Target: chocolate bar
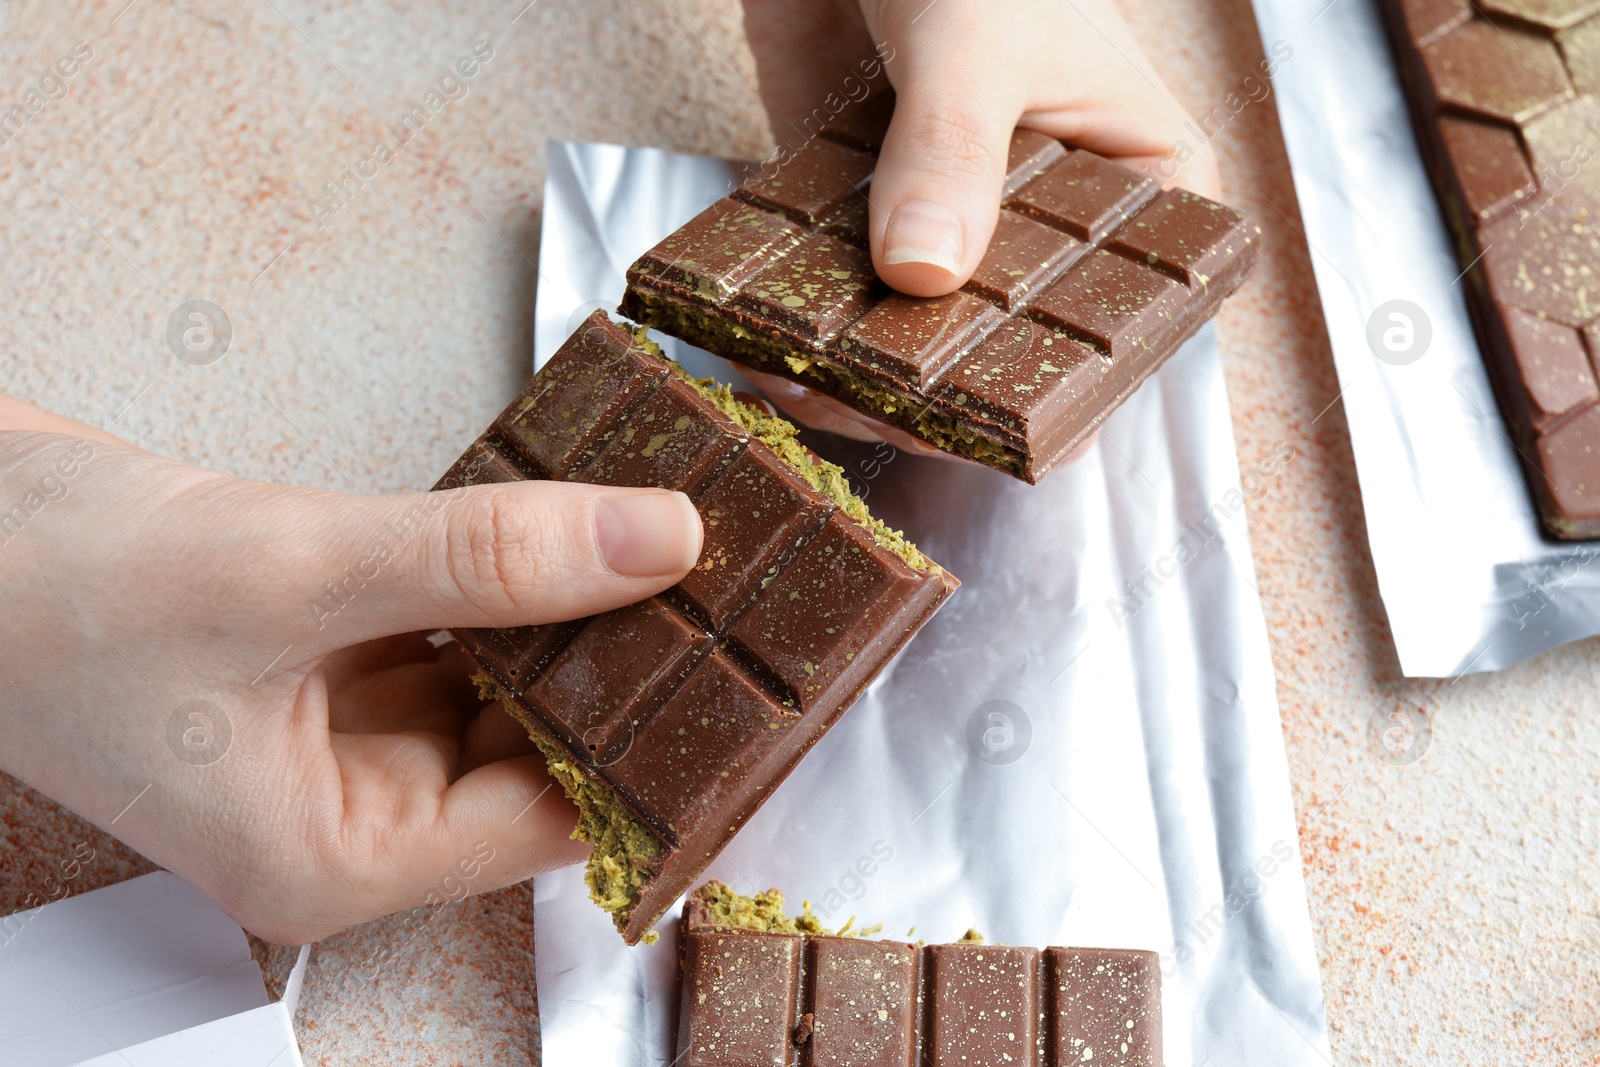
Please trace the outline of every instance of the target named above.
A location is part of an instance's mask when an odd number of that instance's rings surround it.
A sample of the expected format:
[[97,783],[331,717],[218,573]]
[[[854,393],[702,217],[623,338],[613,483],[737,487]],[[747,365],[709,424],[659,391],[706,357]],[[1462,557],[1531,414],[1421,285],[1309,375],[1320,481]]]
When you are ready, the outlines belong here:
[[1238,212],[1184,190],[1162,190],[1153,179],[1034,131],[1019,129],[1013,135],[1000,217],[985,256],[969,282],[955,293],[929,300],[892,292],[875,276],[868,247],[868,194],[888,110],[880,108],[847,122],[832,123],[773,170],[759,172],[637,260],[628,271],[623,314],[724,357],[800,382],[934,445],[1034,483],[1077,446],[1193,333],[1243,281],[1256,259],[1260,229]]
[[957,944],[928,945],[825,934],[814,922],[786,920],[781,914],[782,895],[771,890],[752,901],[710,882],[686,902],[680,936],[680,991],[675,1062],[685,1067],[917,1067],[967,1067],[1012,1064],[1022,1067],[1160,1067],[1162,1061],[1159,956],[1149,951],[1075,948],[1036,949],[985,945],[972,934]]
[[1511,438],[1519,453],[1544,527],[1558,539],[1600,537],[1600,392],[1595,371],[1600,354],[1600,250],[1595,233],[1600,211],[1600,6],[1533,0],[1387,0],[1383,3],[1420,145],[1467,279],[1468,305]]
[[675,587],[642,603],[574,622],[506,629],[466,628],[453,633],[481,667],[480,685],[526,727],[582,816],[577,835],[594,842],[586,876],[592,894],[630,944],[641,939],[808,751],[959,585],[954,578],[874,517],[848,489],[842,469],[815,456],[797,441],[795,427],[735,399],[725,388],[688,375],[650,342],[595,312],[441,480],[435,489],[535,478],[683,490],[692,499],[704,523],[701,562]]

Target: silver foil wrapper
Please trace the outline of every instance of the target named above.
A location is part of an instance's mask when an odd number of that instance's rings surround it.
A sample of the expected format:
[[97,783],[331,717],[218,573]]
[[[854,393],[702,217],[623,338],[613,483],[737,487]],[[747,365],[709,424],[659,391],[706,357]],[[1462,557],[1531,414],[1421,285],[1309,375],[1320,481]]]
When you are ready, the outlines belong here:
[[1375,0],[1254,0],[1266,54],[1279,57],[1273,76],[1277,104],[1334,357],[1358,472],[1371,552],[1402,669],[1407,676],[1443,677],[1503,668],[1563,643],[1600,633],[1600,542],[1561,543],[1543,538],[1516,451],[1500,413],[1466,311],[1463,274],[1419,154],[1392,54]]
[[[973,926],[1000,943],[1137,947],[1161,952],[1167,1065],[1322,1064],[1328,1055],[1325,1022],[1267,643],[1246,532],[1235,448],[1215,336],[1208,327],[1107,421],[1097,441],[1035,488],[989,470],[823,437],[818,449],[847,468],[875,510],[963,581],[961,589],[772,796],[706,873],[748,893],[774,885],[830,923],[882,921],[885,935],[951,941]],[[548,357],[587,310],[618,303],[627,264],[737,181],[734,165],[649,150],[557,142],[550,144],[536,316],[536,361]],[[660,944],[628,948],[588,897],[579,868],[539,878],[535,907],[539,999],[546,1067],[639,1067],[671,1063],[676,997],[676,918],[662,922]],[[722,360],[670,345],[695,371],[733,377]]]

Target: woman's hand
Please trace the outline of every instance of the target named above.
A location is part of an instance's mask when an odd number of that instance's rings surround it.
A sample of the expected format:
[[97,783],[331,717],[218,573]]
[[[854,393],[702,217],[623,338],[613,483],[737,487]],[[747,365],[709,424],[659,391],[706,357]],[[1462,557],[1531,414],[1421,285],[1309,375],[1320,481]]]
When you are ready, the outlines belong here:
[[[791,149],[823,102],[859,92],[863,71],[879,65],[897,94],[893,117],[870,188],[870,231],[874,269],[889,285],[914,296],[950,293],[966,282],[986,252],[997,218],[1011,132],[1019,125],[1042,131],[1215,199],[1220,186],[1212,148],[1186,128],[1189,118],[1153,69],[1110,0],[744,0],[746,28],[774,135]],[[880,439],[918,454],[946,455],[806,387],[772,376],[743,371],[789,415],[811,426],[862,439]]]
[[447,896],[488,891],[582,858],[586,848],[568,839],[577,818],[518,724],[477,697],[466,655],[453,643],[436,650],[421,633],[442,627],[511,626],[580,617],[640,600],[677,582],[699,556],[698,515],[682,494],[545,482],[518,483],[397,497],[352,496],[249,482],[145,453],[97,430],[0,396],[0,579],[6,610],[0,622],[0,765],[202,889],[240,923],[267,940],[299,944],[363,920]]
[[870,188],[870,225],[874,268],[887,283],[911,295],[934,296],[954,291],[970,277],[986,249],[997,218],[1011,132],[1019,125],[1044,132],[1212,198],[1220,191],[1213,153],[1184,128],[1190,119],[1151,66],[1110,0],[744,0],[746,27],[773,131],[786,143],[830,94],[845,96],[846,78],[859,85],[862,61],[883,56],[882,69],[897,95],[894,114]]

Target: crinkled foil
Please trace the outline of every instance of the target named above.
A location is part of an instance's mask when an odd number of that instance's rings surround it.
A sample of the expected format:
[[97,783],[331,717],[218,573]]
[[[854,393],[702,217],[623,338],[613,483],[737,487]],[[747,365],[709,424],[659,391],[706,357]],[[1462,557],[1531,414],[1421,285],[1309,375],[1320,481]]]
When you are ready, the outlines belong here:
[[[963,580],[961,589],[810,754],[707,871],[746,892],[777,885],[795,906],[807,898],[826,922],[884,922],[886,935],[951,941],[973,926],[998,942],[1147,948],[1163,954],[1166,1063],[1171,1067],[1324,1064],[1328,1047],[1267,641],[1246,534],[1234,441],[1214,333],[1207,328],[1117,412],[1087,452],[1034,488],[992,471],[822,437],[818,448],[847,467],[873,509]],[[583,310],[617,304],[627,263],[726,190],[734,170],[716,161],[606,145],[551,143],[535,325],[537,358],[548,357]],[[535,906],[539,996],[546,1067],[638,1067],[671,1063],[675,1004],[675,921],[662,923],[660,944],[627,948],[587,895],[579,868],[539,878]],[[729,376],[726,363],[693,352],[695,368]],[[1258,477],[1271,477],[1288,458],[1257,464]]]
[[1600,543],[1557,543],[1543,538],[1519,460],[1496,403],[1466,310],[1463,274],[1419,155],[1391,51],[1375,0],[1254,0],[1266,54],[1280,57],[1272,80],[1335,360],[1360,483],[1371,551],[1402,669],[1407,676],[1441,677],[1502,668],[1566,642],[1600,633]]

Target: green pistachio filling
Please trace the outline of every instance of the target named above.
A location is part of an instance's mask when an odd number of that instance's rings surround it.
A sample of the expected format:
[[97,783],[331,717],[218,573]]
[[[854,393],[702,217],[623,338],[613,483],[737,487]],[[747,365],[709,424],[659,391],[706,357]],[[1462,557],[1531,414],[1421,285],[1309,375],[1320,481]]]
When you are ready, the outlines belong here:
[[854,917],[838,930],[826,928],[813,912],[809,901],[803,902],[803,913],[790,918],[784,910],[784,894],[776,889],[769,889],[752,896],[739,894],[721,881],[712,880],[695,891],[701,915],[714,926],[758,932],[842,936],[869,936],[882,930],[881,924],[859,930],[853,929]]
[[[483,700],[498,700],[510,715],[522,724],[547,761],[549,773],[579,810],[579,821],[571,837],[593,843],[584,878],[592,900],[611,915],[617,930],[623,931],[642,890],[653,875],[653,866],[662,848],[641,822],[620,802],[612,789],[600,780],[589,778],[565,750],[547,739],[514,701],[503,694],[496,682],[483,671],[473,676]],[[652,930],[643,939],[652,944],[658,937]]]
[[[836,364],[819,361],[812,353],[798,351],[784,342],[750,331],[739,324],[695,306],[647,292],[637,291],[632,295],[642,307],[642,316],[649,324],[708,349],[733,355],[757,368],[790,377],[810,378],[826,386],[825,393],[846,392],[863,409],[881,413],[885,419],[908,404],[908,400],[871,379]],[[1025,455],[981,435],[947,415],[929,407],[915,417],[913,433],[943,451],[963,456],[1015,475],[1025,468]]]
[[[880,544],[918,570],[929,570],[934,566],[904,535],[870,514],[864,502],[851,490],[843,468],[816,456],[798,440],[798,429],[791,423],[735,398],[729,387],[710,378],[695,378],[674,361],[671,366],[680,377],[731,419],[764,444],[818,491],[830,499],[851,518],[868,529]],[[642,327],[636,335],[647,348],[659,354],[659,348],[645,336]]]

